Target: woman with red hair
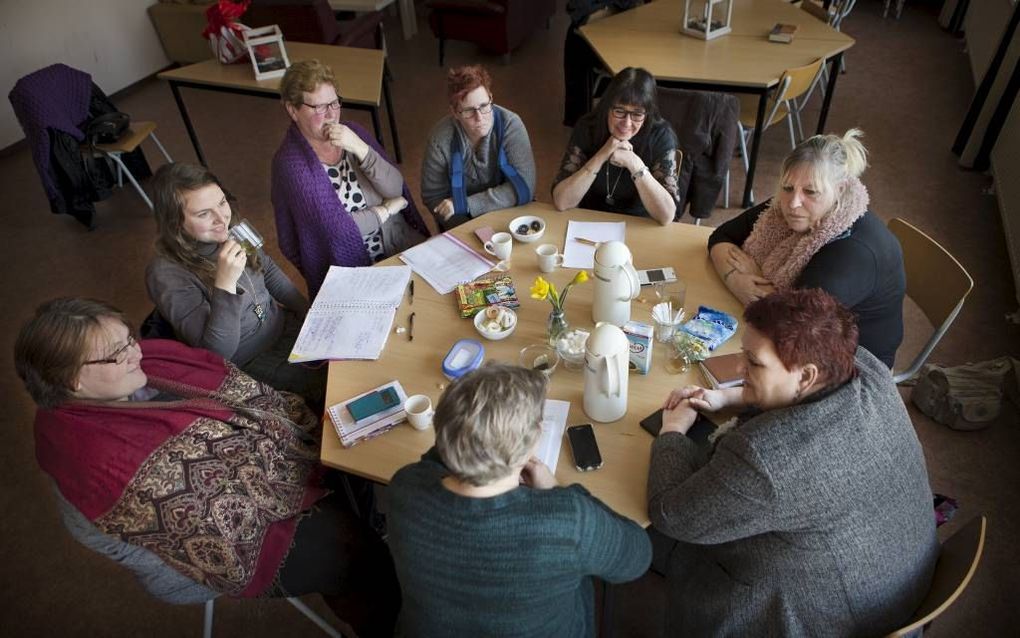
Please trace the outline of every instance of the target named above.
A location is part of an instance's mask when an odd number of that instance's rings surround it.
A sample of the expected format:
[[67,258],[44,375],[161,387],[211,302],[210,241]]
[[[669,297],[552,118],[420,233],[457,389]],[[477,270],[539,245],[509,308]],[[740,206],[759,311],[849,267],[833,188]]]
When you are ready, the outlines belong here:
[[448,73],[447,84],[450,113],[437,122],[430,135],[423,159],[421,185],[422,201],[434,214],[441,227],[448,228],[491,211],[531,203],[535,185],[535,163],[527,131],[518,115],[494,103],[490,76],[483,66],[472,65],[453,69]]
[[[745,310],[743,387],[715,390],[691,386],[673,392],[665,403],[662,429],[653,445],[648,486],[648,513],[654,527],[677,541],[668,568],[671,603],[667,616],[668,635],[885,635],[908,619],[927,591],[938,554],[931,497],[922,450],[887,366],[857,344],[858,331],[852,313],[822,289],[781,291],[752,302]],[[728,409],[745,409],[736,426],[719,436],[708,454],[686,436],[699,411]]]

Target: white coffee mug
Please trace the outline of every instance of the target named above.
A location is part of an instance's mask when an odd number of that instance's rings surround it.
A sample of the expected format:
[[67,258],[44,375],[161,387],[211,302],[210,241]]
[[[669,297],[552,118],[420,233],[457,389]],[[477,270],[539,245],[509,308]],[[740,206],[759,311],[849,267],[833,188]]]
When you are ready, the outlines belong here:
[[557,268],[563,264],[563,255],[558,253],[557,247],[553,244],[542,244],[535,249],[538,261],[538,265],[541,272],[546,273],[553,273]]
[[418,430],[425,430],[431,426],[434,412],[430,398],[422,394],[409,396],[404,403],[404,407],[408,420],[412,427]]
[[484,243],[484,249],[490,254],[496,257],[500,260],[505,260],[509,259],[511,255],[513,238],[508,232],[499,232],[492,235],[491,240]]

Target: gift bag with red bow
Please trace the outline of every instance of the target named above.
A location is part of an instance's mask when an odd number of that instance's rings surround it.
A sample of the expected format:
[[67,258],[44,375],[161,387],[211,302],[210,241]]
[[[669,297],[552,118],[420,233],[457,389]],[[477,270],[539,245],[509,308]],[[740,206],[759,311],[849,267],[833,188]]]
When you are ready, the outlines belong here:
[[220,63],[228,64],[241,61],[247,58],[247,52],[243,39],[243,32],[249,28],[236,21],[246,12],[251,0],[220,0],[215,4],[210,5],[206,11],[207,25],[202,35],[209,40],[214,55]]

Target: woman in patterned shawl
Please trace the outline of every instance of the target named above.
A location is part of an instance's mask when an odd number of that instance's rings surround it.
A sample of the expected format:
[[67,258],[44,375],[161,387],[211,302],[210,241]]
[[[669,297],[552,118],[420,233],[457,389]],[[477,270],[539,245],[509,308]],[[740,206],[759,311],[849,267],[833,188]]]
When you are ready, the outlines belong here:
[[389,635],[399,594],[387,549],[322,486],[325,471],[318,463],[318,421],[298,396],[276,391],[246,375],[217,355],[170,340],[136,341],[118,310],[101,301],[66,297],[45,303],[21,330],[15,345],[16,370],[39,408],[35,423],[36,455],[41,468],[54,479],[61,496],[103,533],[156,554],[165,566],[215,592],[244,597],[321,593],[341,618],[358,627],[358,635]]

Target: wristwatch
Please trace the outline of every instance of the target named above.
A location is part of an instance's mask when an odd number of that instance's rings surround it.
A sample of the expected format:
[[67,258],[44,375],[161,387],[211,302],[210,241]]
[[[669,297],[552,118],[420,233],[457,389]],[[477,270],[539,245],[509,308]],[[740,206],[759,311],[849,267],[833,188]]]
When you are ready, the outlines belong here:
[[633,181],[636,181],[647,173],[647,167],[643,166],[642,168],[635,172],[631,176]]

